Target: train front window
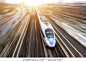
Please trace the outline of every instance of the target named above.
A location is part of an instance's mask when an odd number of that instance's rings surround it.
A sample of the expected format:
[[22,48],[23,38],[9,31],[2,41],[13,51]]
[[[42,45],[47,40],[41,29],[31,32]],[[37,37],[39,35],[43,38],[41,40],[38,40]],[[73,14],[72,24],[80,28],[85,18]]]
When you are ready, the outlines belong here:
[[45,32],[46,36],[50,38],[54,37],[54,34],[52,29],[46,29]]

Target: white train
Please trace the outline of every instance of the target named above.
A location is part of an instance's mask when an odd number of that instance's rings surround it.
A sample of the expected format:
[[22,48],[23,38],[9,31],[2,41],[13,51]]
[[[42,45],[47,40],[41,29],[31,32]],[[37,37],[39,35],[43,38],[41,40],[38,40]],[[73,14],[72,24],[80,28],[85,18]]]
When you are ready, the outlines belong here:
[[42,14],[40,11],[37,11],[37,13],[39,20],[40,30],[41,36],[46,46],[49,46],[47,47],[51,48],[55,47],[55,43],[56,43],[55,39],[55,35],[54,30],[52,26],[48,21]]

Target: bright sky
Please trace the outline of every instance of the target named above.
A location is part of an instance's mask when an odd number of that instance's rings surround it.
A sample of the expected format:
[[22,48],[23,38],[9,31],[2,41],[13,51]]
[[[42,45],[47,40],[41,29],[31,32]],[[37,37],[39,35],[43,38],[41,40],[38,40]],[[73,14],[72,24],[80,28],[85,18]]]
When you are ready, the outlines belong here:
[[86,0],[5,0],[6,2],[11,3],[19,3],[23,1],[24,1],[28,4],[33,4],[31,5],[35,4],[48,3],[58,3],[60,1],[65,2],[65,3],[78,1],[81,2],[86,2]]

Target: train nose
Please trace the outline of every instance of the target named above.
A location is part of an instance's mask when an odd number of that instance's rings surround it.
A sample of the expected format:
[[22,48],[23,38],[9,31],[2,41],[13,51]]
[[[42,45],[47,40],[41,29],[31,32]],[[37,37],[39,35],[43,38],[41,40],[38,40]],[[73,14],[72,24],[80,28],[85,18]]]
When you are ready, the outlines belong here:
[[47,37],[48,42],[49,40],[50,45],[53,45],[54,43],[54,36],[53,38],[49,38]]

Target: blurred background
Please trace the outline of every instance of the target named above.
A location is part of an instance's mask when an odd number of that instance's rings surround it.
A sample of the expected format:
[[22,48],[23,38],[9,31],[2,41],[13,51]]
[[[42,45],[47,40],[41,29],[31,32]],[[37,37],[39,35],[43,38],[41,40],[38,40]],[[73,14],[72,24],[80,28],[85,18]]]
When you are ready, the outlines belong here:
[[0,0],[0,57],[63,57],[86,57],[86,0]]

